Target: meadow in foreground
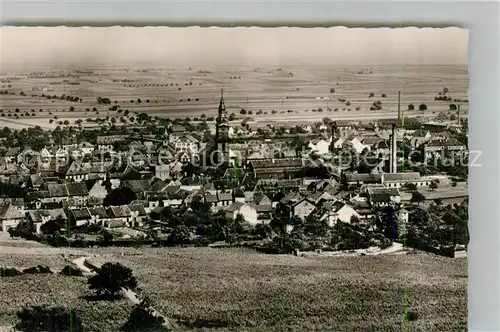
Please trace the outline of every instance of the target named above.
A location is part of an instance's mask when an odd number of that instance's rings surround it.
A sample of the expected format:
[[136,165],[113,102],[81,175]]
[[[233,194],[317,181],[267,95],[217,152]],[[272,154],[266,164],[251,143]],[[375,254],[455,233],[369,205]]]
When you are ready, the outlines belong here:
[[200,248],[163,249],[98,249],[99,254],[108,254],[93,260],[97,262],[117,261],[133,269],[139,281],[139,285],[153,300],[159,310],[191,329],[210,328],[216,331],[377,331],[405,330],[405,323],[409,331],[465,331],[467,324],[467,261],[463,259],[449,259],[422,253],[406,255],[324,258],[318,257],[308,258],[288,256],[265,255],[249,251]]

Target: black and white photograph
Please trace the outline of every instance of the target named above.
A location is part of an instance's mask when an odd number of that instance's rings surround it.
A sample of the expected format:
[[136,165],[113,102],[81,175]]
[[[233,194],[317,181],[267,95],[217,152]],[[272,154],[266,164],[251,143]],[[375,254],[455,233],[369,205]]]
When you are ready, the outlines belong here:
[[467,251],[469,240],[469,167],[477,166],[481,152],[468,150],[469,85],[468,58],[469,29],[462,28],[349,28],[340,26],[319,28],[279,27],[2,27],[0,35],[0,332],[143,332],[147,331],[270,332],[332,331],[336,332],[409,331],[467,331]]

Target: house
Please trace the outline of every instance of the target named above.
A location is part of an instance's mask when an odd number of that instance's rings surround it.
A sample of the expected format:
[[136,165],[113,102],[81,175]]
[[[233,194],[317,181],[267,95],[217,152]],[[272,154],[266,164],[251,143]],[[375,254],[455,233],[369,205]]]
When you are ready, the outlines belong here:
[[69,206],[78,207],[86,206],[88,204],[88,200],[89,194],[86,184],[82,182],[79,182],[75,183],[67,183],[66,185],[68,193],[69,200],[68,201]]
[[170,178],[170,169],[169,165],[162,164],[160,165],[156,165],[155,168],[155,177],[160,179],[164,181]]
[[128,225],[131,219],[132,214],[128,206],[111,206],[108,211],[108,215],[109,219],[104,222],[104,227],[110,227],[108,228],[117,227],[124,227]]
[[45,203],[48,202],[54,202],[61,203],[68,200],[69,195],[67,186],[65,184],[49,183],[47,186],[48,195],[48,199],[46,199],[41,201]]
[[344,173],[345,179],[348,185],[354,185],[358,184],[358,185],[374,183],[381,183],[382,179],[382,174],[358,174],[347,172]]
[[390,204],[395,203],[399,204],[401,201],[401,195],[397,188],[389,188],[381,184],[372,184],[368,185],[364,185],[360,190],[360,192],[366,195],[369,204],[373,206],[386,206]]
[[220,207],[225,207],[231,205],[233,202],[233,196],[231,192],[217,192],[217,206]]
[[331,201],[329,202],[325,202],[319,209],[317,215],[319,221],[324,221],[326,220],[329,226],[332,227],[339,221],[350,224],[353,217],[361,219],[361,217],[352,206],[349,205],[340,201],[335,202]]
[[105,208],[101,206],[97,206],[95,207],[91,207],[87,209],[90,215],[90,223],[93,224],[100,224],[104,227],[105,222],[110,219],[107,213]]
[[130,227],[143,226],[146,219],[147,219],[148,215],[143,205],[141,204],[132,204],[128,207],[131,213],[130,223]]
[[106,180],[107,172],[111,169],[111,164],[103,162],[89,162],[73,161],[67,171],[65,176],[67,181],[78,182],[85,181],[91,179],[93,180],[100,179]]
[[77,226],[81,226],[85,224],[90,223],[91,219],[91,216],[87,208],[81,208],[79,209],[71,209],[69,212],[68,217],[68,222],[72,225]]
[[67,216],[63,209],[57,208],[59,209],[52,209],[48,210],[44,209],[32,210],[28,211],[28,219],[32,221],[35,226],[35,230],[37,234],[41,234],[41,226],[47,222],[51,220],[67,220]]
[[340,137],[344,139],[351,135],[354,130],[355,132],[355,124],[354,124],[350,121],[345,121],[339,120],[341,121],[336,121],[336,129],[335,133],[334,133],[336,137]]
[[183,152],[190,152],[194,154],[198,154],[200,149],[200,142],[197,138],[190,134],[184,134],[181,136],[173,136],[173,137],[170,143],[174,148],[176,152],[182,151]]
[[107,136],[98,136],[96,140],[97,144],[97,149],[101,151],[114,151],[115,147],[118,146],[124,146],[127,144],[128,138],[127,136],[121,135],[111,135]]
[[40,152],[39,155],[42,163],[46,163],[51,161],[55,156],[55,151],[49,150],[49,149],[44,147]]
[[423,151],[425,159],[433,158],[437,159],[451,157],[460,157],[464,156],[467,152],[467,146],[454,139],[449,140],[431,140],[423,144]]
[[251,204],[252,203],[254,203],[256,205],[271,205],[272,203],[271,199],[263,193],[261,192],[254,192],[252,196]]
[[361,154],[365,149],[369,149],[371,147],[366,145],[365,145],[361,142],[359,138],[351,135],[351,136],[346,139],[343,145],[343,148],[353,148],[356,153]]
[[76,150],[79,151],[81,156],[87,156],[92,154],[95,148],[92,144],[86,141],[79,143]]
[[329,153],[329,148],[332,141],[331,137],[330,139],[326,140],[326,139],[317,140],[313,140],[309,142],[308,148],[314,153],[321,156],[322,155]]
[[291,216],[296,216],[303,220],[308,217],[311,213],[316,207],[312,201],[311,203],[308,199],[304,198],[294,203],[290,206]]
[[8,231],[8,229],[12,227],[12,228],[16,227],[19,222],[25,219],[25,212],[12,204],[8,203],[9,204],[2,204],[0,207],[0,215],[1,231],[4,232]]
[[238,214],[241,214],[245,221],[249,223],[250,225],[254,226],[259,223],[257,211],[254,206],[244,203],[236,202],[224,208],[225,213],[226,217],[234,219],[236,218]]
[[272,205],[270,204],[262,204],[260,205],[253,205],[253,206],[257,212],[257,219],[259,223],[266,224],[270,223],[272,219],[273,214],[274,210]]
[[307,199],[315,205],[317,205],[322,201],[333,201],[337,199],[331,194],[327,192],[319,191],[318,191],[310,193],[307,197]]
[[21,151],[21,148],[19,147],[12,147],[8,149],[4,156],[4,160],[6,164],[15,164]]
[[251,160],[249,168],[249,172],[252,173],[255,179],[283,179],[290,178],[294,177],[297,173],[301,171],[304,166],[304,160],[301,158],[284,158],[276,159],[274,158],[270,160]]
[[31,174],[29,180],[29,186],[34,189],[37,190],[44,184],[43,179],[37,174]]
[[406,172],[402,173],[385,173],[381,175],[381,184],[382,184],[389,188],[400,188],[406,185],[411,183],[418,187],[422,187],[430,185],[431,180],[427,178],[422,178],[418,172]]
[[102,181],[95,181],[93,185],[91,185],[90,189],[88,192],[89,200],[101,202],[101,205],[104,199],[107,195],[107,191]]
[[335,149],[341,149],[343,146],[345,142],[345,139],[341,137],[334,139],[332,143],[332,147]]

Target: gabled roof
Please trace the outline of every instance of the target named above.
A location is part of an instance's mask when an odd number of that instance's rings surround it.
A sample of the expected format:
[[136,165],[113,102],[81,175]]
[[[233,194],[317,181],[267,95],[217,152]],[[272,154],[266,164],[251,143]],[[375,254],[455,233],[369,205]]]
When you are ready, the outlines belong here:
[[131,189],[135,192],[143,192],[150,191],[151,189],[150,181],[148,180],[124,180],[123,182],[123,186],[129,187]]
[[406,172],[402,173],[385,173],[382,175],[383,179],[384,182],[389,181],[417,181],[421,179],[420,173],[416,172]]
[[224,193],[218,192],[217,195],[219,201],[231,201],[233,198],[231,193]]
[[87,220],[91,218],[91,216],[87,208],[83,208],[79,209],[72,209],[70,210],[70,214],[72,215],[75,220]]
[[108,218],[108,215],[105,209],[101,206],[96,206],[98,207],[88,208],[88,211],[91,216],[97,216],[102,219],[103,218]]
[[234,212],[240,209],[245,203],[240,202],[236,202],[232,204],[225,208],[225,211],[230,212]]
[[253,205],[253,206],[258,213],[263,213],[272,212],[273,210],[273,209],[272,205],[267,204],[263,205],[256,204],[258,205]]
[[69,195],[67,187],[65,184],[59,184],[51,183],[47,185],[47,187],[49,194],[50,197],[66,197]]
[[346,178],[348,182],[354,182],[373,183],[377,183],[381,182],[382,176],[381,174],[361,174],[345,173]]
[[12,157],[16,156],[20,153],[21,149],[20,147],[13,147],[8,149],[5,155],[5,157]]
[[77,183],[67,183],[66,185],[69,196],[84,196],[89,194],[86,184],[84,182],[81,182]]
[[134,204],[129,206],[129,210],[134,212],[138,212],[139,217],[140,216],[144,216],[148,214],[147,213],[145,210],[143,205],[139,204]]
[[25,214],[9,203],[4,205],[0,206],[0,219],[4,220],[13,219],[20,219],[24,218]]
[[128,206],[112,206],[110,207],[111,217],[119,218],[124,217],[129,217],[131,216],[131,212]]
[[30,209],[29,214],[33,222],[39,222],[43,221],[43,217],[48,217],[53,220],[60,219],[65,219],[66,221],[67,217],[66,214],[63,209],[54,209],[52,210],[31,210]]

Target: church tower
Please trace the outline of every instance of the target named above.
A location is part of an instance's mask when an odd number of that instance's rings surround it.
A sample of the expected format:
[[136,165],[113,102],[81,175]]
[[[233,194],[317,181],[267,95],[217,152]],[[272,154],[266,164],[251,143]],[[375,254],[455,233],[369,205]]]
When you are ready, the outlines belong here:
[[229,122],[225,105],[223,97],[223,91],[221,88],[221,97],[218,110],[218,115],[216,121],[216,140],[217,146],[218,156],[223,158],[223,160],[219,160],[219,162],[229,162]]

